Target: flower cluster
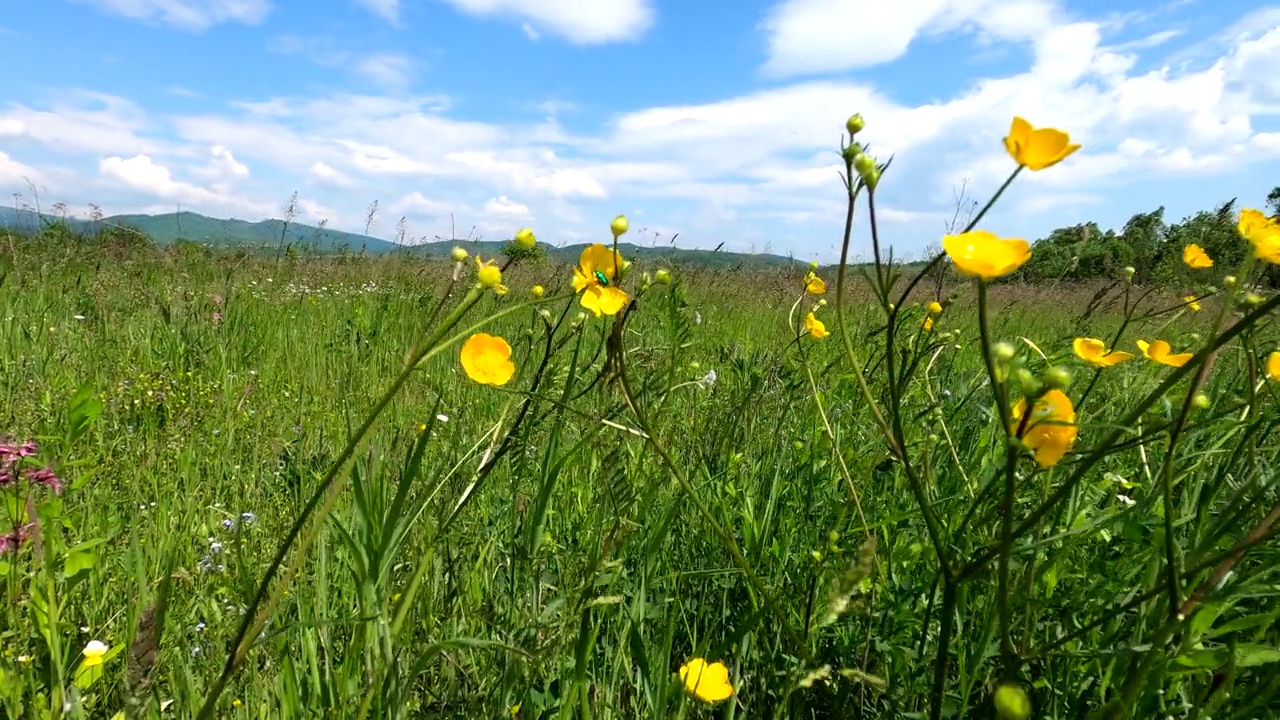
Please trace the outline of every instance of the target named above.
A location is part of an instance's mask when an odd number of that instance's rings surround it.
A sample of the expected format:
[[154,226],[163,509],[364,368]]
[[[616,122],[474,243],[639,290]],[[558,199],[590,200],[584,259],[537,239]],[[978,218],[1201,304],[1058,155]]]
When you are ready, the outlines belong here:
[[[35,441],[18,442],[9,436],[2,436],[0,440],[0,490],[18,491],[22,480],[30,487],[40,487],[60,495],[63,489],[63,481],[51,467],[32,465],[31,460],[39,455],[39,447]],[[9,530],[0,534],[0,555],[15,552],[30,536],[36,527],[34,522],[24,522],[20,517]]]

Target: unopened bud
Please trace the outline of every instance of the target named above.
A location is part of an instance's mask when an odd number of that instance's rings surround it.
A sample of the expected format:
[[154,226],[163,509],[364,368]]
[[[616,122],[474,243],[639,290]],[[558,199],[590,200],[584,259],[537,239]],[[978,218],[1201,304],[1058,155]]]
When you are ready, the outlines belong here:
[[514,243],[519,247],[526,250],[532,249],[536,243],[536,238],[531,228],[524,228],[517,232],[514,238]]
[[531,296],[535,299],[539,299],[543,298],[545,294],[545,290],[543,286],[539,285],[534,285],[530,290]]
[[655,281],[661,284],[669,284],[671,280],[670,271],[664,268],[660,268],[655,273]]
[[586,321],[586,314],[583,312],[578,312],[575,317],[574,322],[576,324],[580,324]]
[[1014,373],[1014,379],[1023,395],[1031,396],[1039,394],[1041,387],[1041,383],[1028,368],[1018,368]]
[[1265,299],[1260,295],[1253,292],[1248,292],[1241,301],[1244,306],[1255,307],[1263,303]]
[[1132,281],[1136,273],[1136,269],[1131,266],[1126,266],[1123,270],[1124,279],[1127,281]]
[[613,220],[610,227],[612,234],[616,239],[627,232],[629,228],[629,220],[623,215],[618,215]]
[[878,169],[874,169],[869,172],[862,175],[862,179],[865,185],[869,190],[873,191],[877,188],[880,177],[880,173]]
[[846,129],[852,137],[865,128],[865,123],[864,119],[860,113],[856,113],[848,118],[846,122]]
[[1071,378],[1071,374],[1065,367],[1055,366],[1050,368],[1045,372],[1044,379],[1045,386],[1051,389],[1063,390],[1070,384]]
[[467,260],[470,254],[462,247],[455,246],[451,251],[451,259],[455,262],[463,262]]
[[552,317],[551,313],[548,309],[542,308],[544,309],[539,310],[539,315],[545,320],[550,321]]
[[1229,290],[1235,290],[1238,284],[1238,281],[1236,277],[1232,275],[1227,275],[1223,280],[1224,287]]
[[876,168],[875,159],[866,153],[861,153],[855,157],[853,164],[858,173],[865,178],[867,174]]
[[1014,684],[1002,684],[996,691],[994,697],[994,704],[998,717],[1002,720],[1027,720],[1030,716],[1032,708],[1030,699],[1025,690]]
[[1192,403],[1195,408],[1203,410],[1208,409],[1211,405],[1210,397],[1203,393],[1197,393],[1193,398]]
[[992,346],[993,356],[998,360],[1004,362],[1009,362],[1015,355],[1015,348],[1007,342],[998,342]]
[[819,267],[819,263],[815,260],[810,262],[809,266],[811,271],[816,271]]

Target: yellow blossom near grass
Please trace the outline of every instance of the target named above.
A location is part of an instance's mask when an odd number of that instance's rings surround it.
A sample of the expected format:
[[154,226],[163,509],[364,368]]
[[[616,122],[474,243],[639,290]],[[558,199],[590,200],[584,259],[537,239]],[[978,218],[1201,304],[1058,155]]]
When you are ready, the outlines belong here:
[[1035,460],[1040,467],[1050,467],[1058,463],[1077,438],[1073,403],[1062,390],[1054,389],[1047,392],[1035,401],[1030,415],[1023,428],[1023,416],[1026,411],[1026,399],[1020,400],[1012,411],[1013,430],[1017,432],[1022,427],[1020,438],[1023,444],[1034,453]]
[[1241,211],[1238,223],[1238,230],[1243,237],[1250,242],[1254,249],[1257,258],[1271,264],[1280,264],[1280,224],[1257,209],[1250,209],[1246,208]]
[[825,294],[826,290],[825,281],[815,273],[809,270],[805,277],[805,290],[808,294],[815,295],[820,295]]
[[1172,353],[1170,344],[1162,340],[1157,340],[1149,343],[1140,339],[1135,342],[1146,358],[1156,362],[1174,367],[1181,367],[1193,357],[1193,353]]
[[1274,351],[1268,355],[1266,362],[1266,374],[1271,380],[1280,381],[1280,351]]
[[572,286],[575,291],[581,293],[580,305],[598,317],[602,315],[615,315],[622,310],[630,299],[629,295],[614,284],[624,263],[622,255],[600,243],[586,247],[582,252],[578,264],[575,268]]
[[928,316],[924,318],[922,323],[922,327],[925,332],[929,332],[933,329],[934,325],[934,317]]
[[813,312],[809,312],[805,318],[805,328],[810,336],[816,339],[821,339],[826,337],[830,334],[826,329],[824,323],[817,318]]
[[1034,172],[1057,164],[1080,148],[1080,144],[1070,144],[1070,135],[1056,128],[1033,128],[1028,121],[1020,117],[1014,117],[1009,134],[1004,139],[1004,144],[1009,155],[1019,164]]
[[1104,341],[1094,338],[1087,338],[1081,337],[1073,340],[1073,351],[1078,357],[1095,366],[1102,368],[1111,367],[1131,359],[1133,355],[1127,352],[1107,349]]
[[692,658],[680,668],[679,675],[688,694],[704,702],[715,703],[729,699],[734,692],[729,676],[729,669],[720,661],[708,663],[703,658]]
[[931,316],[939,316],[943,311],[943,306],[937,301],[930,301],[926,307],[927,313]]
[[1030,258],[1031,250],[1026,240],[1014,238],[1004,239],[984,230],[974,230],[957,235],[945,235],[942,241],[943,250],[947,253],[958,272],[985,280],[992,280],[1017,270]]
[[478,254],[475,258],[477,266],[477,280],[481,286],[494,289],[497,294],[502,295],[507,292],[506,286],[502,284],[502,274],[501,270],[493,260],[484,261]]
[[505,385],[514,376],[515,367],[511,359],[511,347],[503,338],[485,333],[477,333],[466,339],[460,351],[460,362],[467,376],[477,383],[496,386]]
[[1202,307],[1197,296],[1193,295],[1188,295],[1183,297],[1183,299],[1189,309],[1194,312],[1198,312],[1202,310]]
[[82,652],[83,658],[81,665],[82,668],[89,668],[99,666],[103,664],[105,656],[109,649],[106,644],[98,640],[91,640],[85,647]]
[[1198,245],[1193,243],[1185,246],[1183,252],[1183,262],[1189,267],[1195,269],[1205,269],[1213,266],[1213,259]]

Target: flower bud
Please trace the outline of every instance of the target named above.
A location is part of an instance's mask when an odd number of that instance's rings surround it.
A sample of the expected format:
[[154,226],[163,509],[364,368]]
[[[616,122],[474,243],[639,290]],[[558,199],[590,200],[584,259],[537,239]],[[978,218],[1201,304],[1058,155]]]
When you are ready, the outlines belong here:
[[998,342],[993,345],[992,350],[993,356],[998,360],[1004,362],[1009,362],[1015,355],[1015,348],[1007,342]]
[[1128,282],[1132,281],[1136,273],[1136,269],[1131,266],[1126,266],[1123,270],[1124,279]]
[[1041,383],[1028,368],[1018,368],[1014,373],[1014,379],[1023,395],[1031,396],[1038,395],[1042,388]]
[[873,168],[871,171],[861,176],[865,185],[869,190],[874,191],[878,185],[880,174],[879,170]]
[[463,262],[467,260],[470,254],[462,247],[455,246],[451,251],[451,259],[455,262]]
[[810,554],[815,563],[821,564],[824,559],[824,555],[821,551],[813,550]]
[[1249,307],[1256,307],[1264,302],[1264,298],[1260,295],[1253,292],[1249,292],[1241,300],[1242,304]]
[[825,307],[829,302],[824,298],[817,300],[816,306],[817,308]]
[[664,268],[660,268],[655,273],[655,281],[661,284],[669,284],[671,280],[670,271]]
[[1031,713],[1031,702],[1025,690],[1016,684],[1007,683],[1001,685],[996,691],[994,697],[994,704],[998,717],[1002,720],[1027,720]]
[[939,316],[943,311],[943,307],[938,301],[930,301],[926,307],[927,313],[932,316]]
[[852,137],[865,128],[865,123],[864,119],[860,113],[856,113],[848,118],[846,122],[846,129]]
[[834,545],[838,543],[840,539],[840,533],[835,530],[831,530],[828,534],[828,541],[829,545]]
[[1193,398],[1192,403],[1195,408],[1203,410],[1208,409],[1211,405],[1210,398],[1204,393],[1197,393]]
[[816,271],[819,267],[819,263],[815,260],[810,262],[809,266],[811,271]]
[[615,239],[628,232],[629,226],[629,220],[623,215],[619,215],[615,217],[610,226],[611,231]]
[[514,238],[514,243],[519,247],[526,250],[532,249],[536,243],[536,239],[532,228],[524,228],[517,232]]
[[1227,275],[1223,280],[1224,287],[1228,290],[1235,290],[1238,284],[1238,281],[1236,277],[1232,275]]
[[876,168],[875,159],[869,155],[860,152],[855,158],[853,164],[858,173],[865,178],[867,174]]
[[534,285],[530,291],[531,296],[535,299],[540,299],[544,297],[545,293],[545,288],[540,285]]
[[1046,386],[1050,389],[1064,390],[1070,384],[1071,378],[1071,374],[1066,368],[1059,366],[1055,366],[1049,368],[1045,373],[1043,380]]
[[700,370],[700,363],[696,361],[691,361],[688,365],[690,369],[695,371]]
[[623,260],[619,268],[620,272],[623,274],[629,272],[632,266],[632,261],[628,260]]
[[548,309],[544,308],[539,310],[539,314],[544,320],[549,321],[551,320],[552,316],[551,312]]

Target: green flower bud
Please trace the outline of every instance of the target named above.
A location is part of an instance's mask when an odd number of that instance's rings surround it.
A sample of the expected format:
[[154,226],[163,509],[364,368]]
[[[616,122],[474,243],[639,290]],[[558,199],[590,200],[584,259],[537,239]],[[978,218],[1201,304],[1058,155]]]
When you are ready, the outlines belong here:
[[1066,368],[1059,366],[1050,367],[1045,373],[1044,382],[1048,388],[1053,389],[1063,390],[1070,384],[1071,378],[1071,374]]
[[617,215],[611,224],[611,231],[614,237],[617,238],[626,233],[629,228],[629,220],[623,215]]
[[654,280],[660,284],[669,284],[671,280],[670,271],[664,268],[660,268],[655,273]]
[[1012,684],[1002,684],[996,691],[994,697],[994,704],[998,717],[1002,720],[1027,720],[1031,713],[1031,702],[1029,696],[1020,686]]
[[1197,393],[1193,398],[1192,404],[1195,408],[1203,410],[1208,409],[1211,405],[1211,399],[1204,393]]
[[451,251],[451,259],[455,262],[463,262],[467,260],[469,256],[469,254],[464,248],[455,246]]
[[1123,269],[1124,280],[1128,281],[1132,281],[1136,273],[1136,269],[1132,266],[1128,266]]
[[998,360],[1004,362],[1010,362],[1014,357],[1016,352],[1014,347],[1008,343],[1004,342],[998,342],[993,345],[992,350],[993,356]]
[[846,122],[846,129],[851,137],[855,135],[865,127],[865,123],[864,119],[860,113],[856,113],[848,118]]

